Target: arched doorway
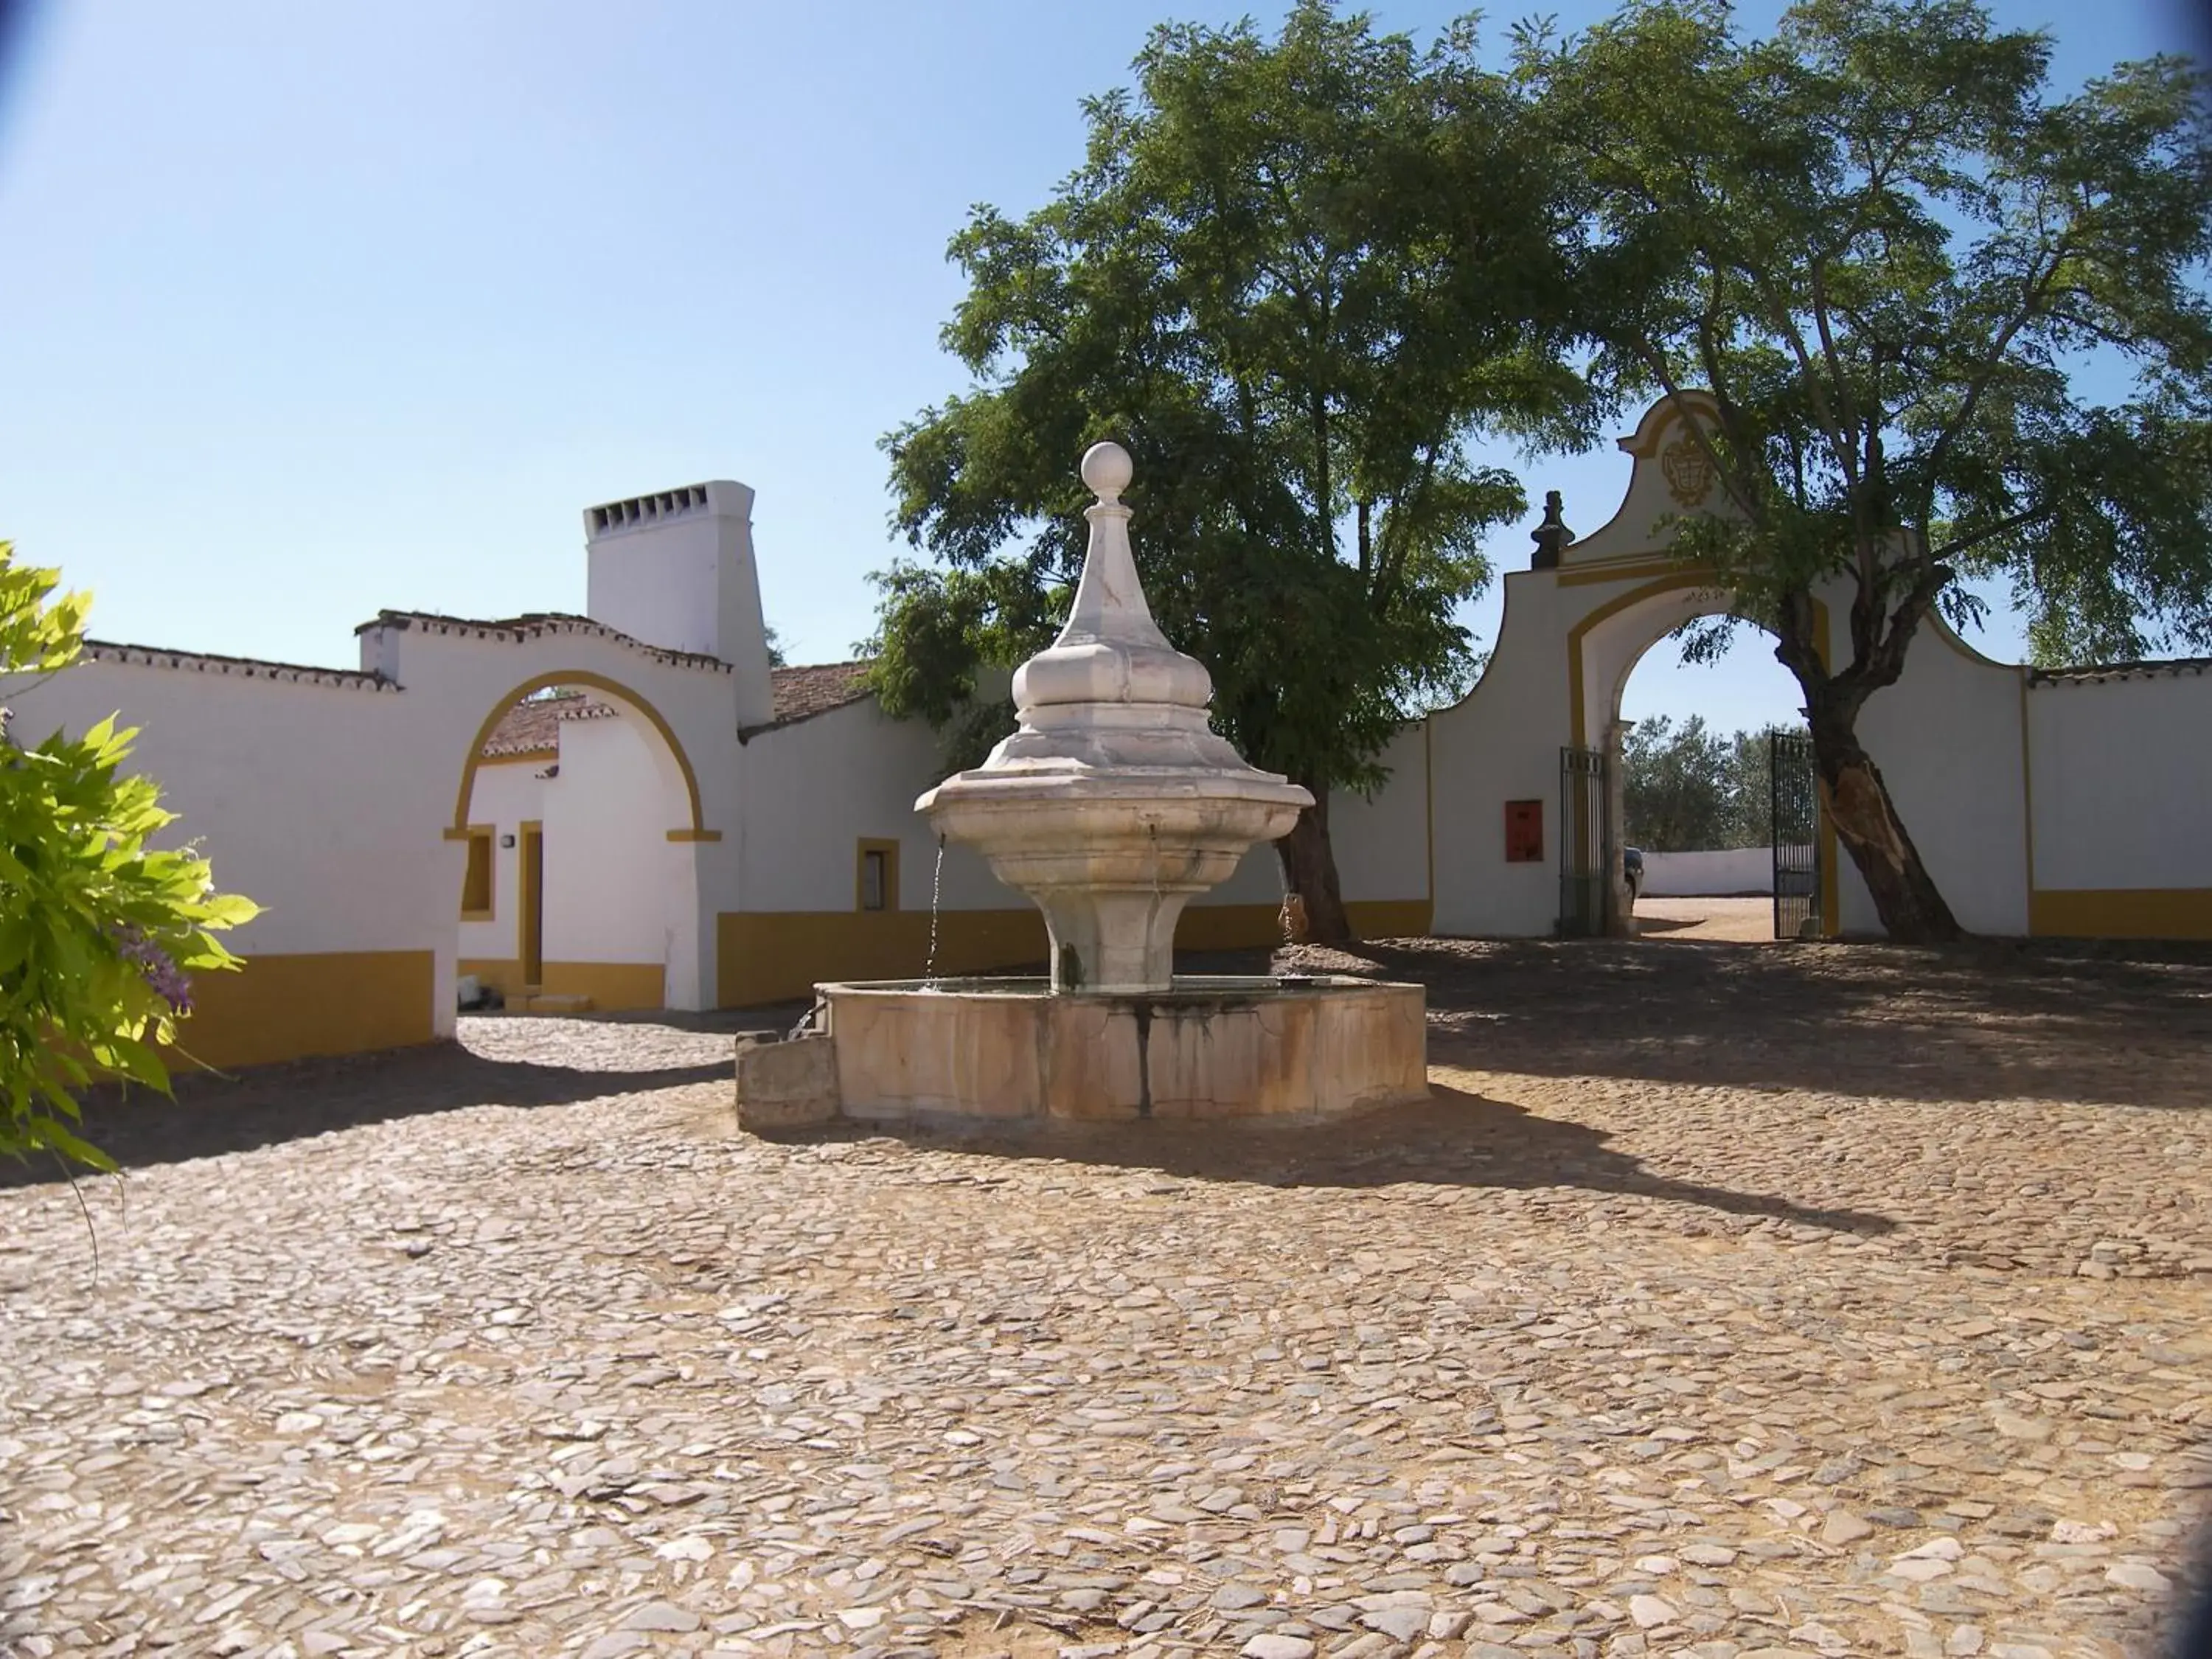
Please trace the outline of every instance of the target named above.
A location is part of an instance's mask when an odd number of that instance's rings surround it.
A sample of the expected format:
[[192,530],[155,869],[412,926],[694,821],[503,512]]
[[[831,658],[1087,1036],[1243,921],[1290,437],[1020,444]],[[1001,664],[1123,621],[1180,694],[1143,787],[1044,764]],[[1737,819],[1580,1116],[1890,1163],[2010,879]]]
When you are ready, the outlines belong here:
[[[1697,620],[1729,617],[1732,601],[1707,570],[1680,567],[1629,584],[1593,605],[1568,629],[1569,740],[1561,759],[1562,932],[1631,934],[1636,900],[1626,874],[1626,745],[1631,726],[1622,717],[1624,697],[1636,669],[1659,644]],[[1810,770],[1796,764],[1796,749],[1786,739],[1767,744],[1778,831],[1766,848],[1771,897],[1769,937],[1826,936],[1837,932],[1837,849],[1832,827],[1813,798]],[[1826,605],[1814,599],[1816,637],[1825,647],[1829,631]]]
[[634,687],[588,670],[556,669],[536,673],[494,701],[465,750],[448,838],[467,843],[458,912],[458,975],[487,999],[520,1012],[574,1012],[704,1007],[712,1000],[700,940],[697,846],[720,838],[702,823],[699,783],[690,758],[662,713]]

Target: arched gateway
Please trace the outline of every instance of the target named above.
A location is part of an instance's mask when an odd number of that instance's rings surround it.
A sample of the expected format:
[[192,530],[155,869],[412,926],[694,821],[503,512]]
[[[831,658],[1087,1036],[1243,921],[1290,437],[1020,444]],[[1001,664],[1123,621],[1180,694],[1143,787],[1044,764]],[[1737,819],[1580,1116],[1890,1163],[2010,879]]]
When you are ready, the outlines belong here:
[[[1486,672],[1465,700],[1431,717],[1435,852],[1434,928],[1440,933],[1522,936],[1622,930],[1627,908],[1619,878],[1622,690],[1642,656],[1685,623],[1729,609],[1711,571],[1674,553],[1672,519],[1725,509],[1711,464],[1685,423],[1714,417],[1711,398],[1695,392],[1656,404],[1620,445],[1635,464],[1625,500],[1603,527],[1577,538],[1565,529],[1554,497],[1530,568],[1507,575],[1501,633]],[[2031,931],[2028,671],[1984,659],[1932,617],[1900,682],[1869,702],[1860,728],[1936,878],[1969,928],[2006,934]],[[1798,777],[1800,833],[1778,855],[1778,878],[1796,901],[1777,910],[1791,936],[1879,931],[1870,899],[1812,795],[1809,770]],[[1833,635],[1849,599],[1832,591],[1814,597],[1822,653],[1849,647]]]

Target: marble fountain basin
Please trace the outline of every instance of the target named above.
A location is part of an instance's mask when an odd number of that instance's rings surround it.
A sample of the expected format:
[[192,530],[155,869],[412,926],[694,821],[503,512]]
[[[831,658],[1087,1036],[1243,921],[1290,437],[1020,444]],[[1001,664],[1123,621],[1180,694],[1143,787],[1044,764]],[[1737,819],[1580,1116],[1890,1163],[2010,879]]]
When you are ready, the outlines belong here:
[[1175,977],[1165,990],[1052,994],[1044,978],[857,982],[818,987],[842,1116],[875,1121],[936,1118],[1114,1121],[1268,1118],[1305,1122],[1426,1097],[1425,988],[1338,976]]

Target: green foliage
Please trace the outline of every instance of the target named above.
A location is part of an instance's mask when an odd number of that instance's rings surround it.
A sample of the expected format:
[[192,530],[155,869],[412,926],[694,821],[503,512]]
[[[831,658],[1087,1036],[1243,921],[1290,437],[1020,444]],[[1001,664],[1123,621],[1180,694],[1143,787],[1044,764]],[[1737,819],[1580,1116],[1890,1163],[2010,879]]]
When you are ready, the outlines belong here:
[[1076,459],[1091,441],[1112,436],[1134,456],[1135,550],[1152,607],[1169,636],[1212,672],[1216,726],[1256,763],[1319,787],[1378,786],[1377,755],[1405,714],[1464,690],[1474,657],[1456,610],[1489,580],[1482,534],[1523,509],[1516,480],[1471,463],[1466,446],[1481,430],[1580,442],[1592,428],[1587,387],[1564,367],[1563,210],[1553,171],[1522,144],[1509,87],[1476,65],[1471,36],[1456,32],[1428,52],[1308,0],[1268,42],[1251,27],[1159,27],[1135,64],[1137,88],[1089,100],[1087,155],[1045,207],[1019,221],[980,207],[951,247],[969,287],[944,337],[975,383],[887,436],[899,526],[934,563],[901,562],[883,574],[876,687],[887,708],[951,726],[965,756],[1007,718],[994,702],[958,713],[985,666],[1009,667],[1049,641],[1081,561],[1085,530]]
[[[1624,398],[1705,387],[1717,398],[1717,429],[1693,433],[1729,510],[1682,523],[1677,549],[1713,564],[1738,614],[1769,627],[1805,695],[1818,769],[1838,807],[1834,820],[1894,939],[1940,939],[1958,932],[1855,730],[1866,698],[1893,682],[1931,609],[1963,624],[1978,608],[1963,579],[2008,579],[2030,611],[2039,657],[2138,656],[2156,647],[2212,643],[2212,312],[2203,283],[2212,245],[2212,81],[2181,58],[2124,64],[2072,97],[2050,94],[2046,35],[1998,29],[1972,0],[1799,0],[1766,40],[1743,39],[1724,0],[1655,0],[1564,42],[1531,27],[1517,39],[1518,84],[1584,186],[1577,259],[1597,384]],[[1848,586],[1848,650],[1824,658],[1811,595],[1833,580]],[[2112,370],[2128,387],[2116,403],[2093,402],[2082,369]]]
[[1652,852],[1704,850],[1723,846],[1723,825],[1731,816],[1727,774],[1730,744],[1708,731],[1701,716],[1692,716],[1679,728],[1666,716],[1641,721],[1628,735],[1623,747],[1623,805],[1626,842]]
[[[1634,4],[1576,40],[1522,32],[1518,75],[1589,182],[1583,273],[1601,382],[1622,395],[1708,387],[1722,408],[1709,447],[1734,516],[1685,526],[1683,545],[1723,568],[1749,615],[1784,629],[1784,661],[1848,712],[1898,675],[1905,647],[1932,605],[1963,623],[1976,608],[1960,578],[2003,575],[2032,608],[2039,655],[2124,655],[2212,639],[2212,322],[2203,285],[2212,241],[2212,81],[2181,58],[2122,65],[2071,98],[2048,94],[2046,35],[1997,29],[1970,0],[1802,0],[1766,40],[1745,40],[1719,0]],[[1798,642],[1806,592],[1833,576],[1856,584],[1851,659],[1826,673]],[[2077,390],[2091,353],[2134,375],[2124,400],[2100,406]]]
[[787,666],[786,653],[781,644],[777,631],[773,626],[765,626],[764,635],[768,658],[771,667]]
[[1663,715],[1638,723],[1625,740],[1623,786],[1626,842],[1650,852],[1697,851],[1768,846],[1773,838],[1771,735],[1780,727],[1738,732],[1727,738],[1708,730],[1701,716],[1692,716],[1679,726]]
[[[207,862],[192,850],[152,850],[148,842],[173,821],[151,780],[119,774],[134,734],[109,718],[75,739],[57,733],[33,749],[0,744],[0,1151],[21,1158],[42,1151],[100,1170],[112,1164],[72,1131],[80,1114],[72,1093],[104,1073],[167,1091],[168,1073],[161,1048],[176,1042],[178,1021],[190,1011],[187,975],[240,965],[212,935],[258,914],[247,899],[214,893]],[[15,564],[11,544],[0,542],[0,676],[49,675],[66,670],[80,653],[88,596],[73,593],[52,600],[59,573]]]

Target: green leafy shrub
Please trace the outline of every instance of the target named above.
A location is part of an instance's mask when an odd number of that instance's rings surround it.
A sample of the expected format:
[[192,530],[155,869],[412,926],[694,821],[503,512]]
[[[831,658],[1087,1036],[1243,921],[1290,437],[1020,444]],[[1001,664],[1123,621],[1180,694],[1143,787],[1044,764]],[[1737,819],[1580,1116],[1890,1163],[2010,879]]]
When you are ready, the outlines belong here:
[[[213,936],[258,914],[248,899],[215,892],[208,861],[192,848],[153,850],[148,842],[174,820],[151,779],[119,774],[136,732],[107,718],[76,738],[58,733],[29,748],[8,732],[7,711],[0,709],[0,1151],[23,1159],[41,1150],[97,1170],[114,1164],[73,1132],[81,1117],[74,1091],[106,1075],[169,1091],[169,1069],[162,1051],[177,1044],[179,1023],[191,1012],[190,976],[241,965]],[[88,594],[55,595],[60,573],[16,564],[11,543],[0,542],[0,686],[68,670],[82,653]]]

